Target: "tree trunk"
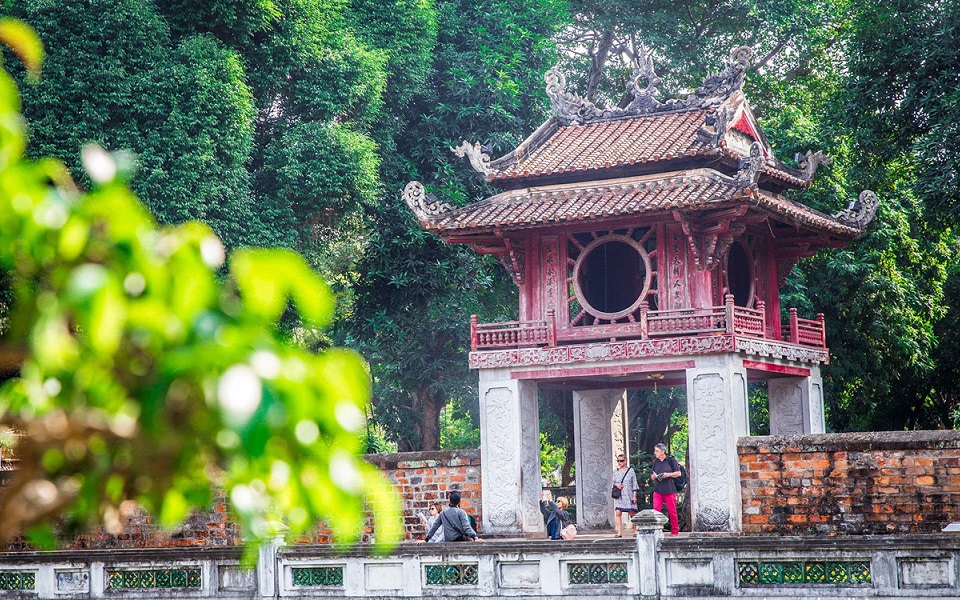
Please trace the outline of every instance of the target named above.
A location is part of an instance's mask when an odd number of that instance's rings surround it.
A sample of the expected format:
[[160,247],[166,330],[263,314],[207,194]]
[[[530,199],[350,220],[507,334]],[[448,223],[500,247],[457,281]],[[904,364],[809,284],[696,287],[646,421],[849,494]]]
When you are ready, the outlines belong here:
[[686,395],[679,389],[661,390],[655,395],[652,390],[636,389],[629,392],[628,399],[628,404],[632,425],[632,430],[636,431],[637,447],[633,450],[652,454],[654,446],[658,443],[666,441],[667,432],[673,412],[682,407]]
[[420,421],[416,427],[419,439],[419,450],[440,450],[440,415],[445,403],[442,395],[426,387],[422,387],[413,394],[413,407],[419,413]]
[[586,99],[592,102],[596,100],[596,95],[614,40],[614,30],[609,30],[604,32],[596,52],[592,57],[592,62],[589,73],[586,94]]

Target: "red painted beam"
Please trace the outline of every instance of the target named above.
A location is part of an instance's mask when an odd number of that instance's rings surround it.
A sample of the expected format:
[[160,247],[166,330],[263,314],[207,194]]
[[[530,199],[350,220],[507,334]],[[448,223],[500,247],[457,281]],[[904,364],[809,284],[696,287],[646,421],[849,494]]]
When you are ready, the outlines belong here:
[[578,377],[586,378],[600,376],[619,376],[640,373],[648,373],[683,370],[695,367],[695,361],[677,361],[602,367],[574,368],[516,372],[511,373],[511,378],[523,380],[540,380],[563,379]]
[[743,363],[744,368],[794,376],[803,376],[805,377],[810,375],[810,369],[806,368],[793,367],[748,360],[744,360]]

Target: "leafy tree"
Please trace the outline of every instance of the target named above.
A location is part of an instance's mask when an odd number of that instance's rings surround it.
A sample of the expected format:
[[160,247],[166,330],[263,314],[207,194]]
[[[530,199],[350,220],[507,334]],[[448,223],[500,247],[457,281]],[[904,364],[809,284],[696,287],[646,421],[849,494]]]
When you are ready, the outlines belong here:
[[[411,179],[421,179],[445,196],[457,201],[476,200],[493,192],[448,150],[463,139],[477,139],[492,144],[495,153],[510,150],[545,118],[542,74],[555,56],[550,38],[561,22],[565,5],[554,0],[479,2],[472,0],[450,0],[435,3],[437,39],[424,72],[418,67],[415,77],[424,77],[425,84],[401,89],[400,74],[393,70],[386,89],[395,89],[400,106],[390,106],[378,125],[383,158],[384,200],[376,214],[368,245],[356,267],[360,274],[352,312],[337,338],[360,350],[371,362],[375,385],[374,418],[388,428],[402,449],[436,449],[440,443],[438,421],[442,408],[451,400],[465,406],[476,406],[475,377],[467,370],[468,317],[472,312],[497,321],[515,317],[516,289],[491,259],[476,256],[471,250],[446,245],[421,229],[400,199],[400,190]],[[388,65],[419,63],[402,57],[406,51],[425,57],[426,45],[409,43],[402,15],[411,14],[429,24],[429,14],[416,10],[421,4],[398,2],[377,7],[386,15],[360,28],[368,45],[393,49]],[[356,15],[370,14],[366,3],[354,2]],[[401,23],[389,36],[382,22]],[[396,19],[385,11],[398,10]]]
[[[376,469],[359,459],[370,382],[363,360],[351,351],[332,349],[318,355],[285,342],[276,325],[290,303],[311,328],[329,323],[334,309],[329,289],[296,254],[285,250],[237,250],[231,257],[224,283],[216,275],[224,260],[223,246],[208,227],[196,222],[160,229],[121,180],[128,172],[97,146],[84,147],[84,163],[93,191],[81,194],[59,160],[25,160],[26,135],[14,79],[0,70],[0,267],[12,273],[15,303],[2,348],[26,350],[20,376],[0,389],[0,424],[25,432],[17,448],[21,466],[0,492],[0,539],[8,540],[25,526],[35,543],[53,543],[50,521],[64,513],[67,527],[101,521],[109,531],[119,526],[120,506],[132,499],[153,513],[163,525],[174,526],[193,508],[207,508],[214,483],[228,492],[231,508],[246,539],[253,541],[274,537],[282,520],[296,534],[323,518],[343,540],[357,539],[363,525],[365,501],[374,512],[381,542],[399,539],[395,497]],[[32,72],[39,71],[41,47],[31,30],[18,22],[2,20],[0,38],[19,52]]]

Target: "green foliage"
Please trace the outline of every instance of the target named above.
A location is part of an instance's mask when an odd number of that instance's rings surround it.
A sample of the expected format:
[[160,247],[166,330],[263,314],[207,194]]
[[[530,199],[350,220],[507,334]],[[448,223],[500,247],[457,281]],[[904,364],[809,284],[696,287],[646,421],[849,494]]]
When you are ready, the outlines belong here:
[[769,395],[766,382],[761,382],[757,383],[751,383],[748,387],[748,402],[750,435],[762,436],[770,434],[769,409]]
[[452,401],[446,404],[440,418],[440,449],[446,450],[463,449],[476,449],[480,447],[480,431],[479,426],[468,412],[462,409]]
[[[470,313],[487,320],[515,319],[516,290],[496,263],[464,248],[448,246],[422,230],[399,200],[399,192],[410,179],[419,179],[455,200],[478,199],[492,192],[482,184],[481,178],[448,150],[465,138],[493,143],[495,153],[509,151],[545,118],[542,74],[555,55],[549,38],[559,28],[565,4],[552,0],[534,2],[449,0],[430,5],[411,1],[374,4],[358,0],[351,4],[362,39],[371,46],[388,49],[388,95],[398,103],[388,105],[375,130],[381,149],[384,200],[374,218],[375,225],[356,270],[361,274],[354,292],[353,312],[339,327],[338,339],[359,350],[370,360],[375,384],[374,418],[388,428],[402,449],[431,449],[439,446],[438,421],[442,407],[449,401],[476,403],[475,379],[466,366]],[[396,70],[405,65],[415,66],[409,80]]]
[[546,487],[557,487],[562,485],[562,471],[566,458],[567,451],[565,446],[554,444],[546,432],[541,431],[540,436],[540,448],[541,476]]
[[[85,194],[76,190],[63,164],[53,159],[25,160],[26,138],[14,80],[0,71],[0,265],[13,273],[15,305],[4,346],[27,348],[20,378],[7,382],[0,394],[1,423],[26,433],[17,448],[20,467],[0,497],[0,537],[8,539],[18,531],[63,514],[67,528],[99,521],[110,531],[118,527],[121,505],[132,499],[155,515],[163,526],[175,526],[192,508],[207,508],[214,483],[226,490],[245,539],[254,542],[276,536],[282,520],[295,535],[324,519],[342,540],[356,540],[363,526],[365,506],[373,510],[381,542],[397,541],[400,530],[394,517],[397,500],[376,469],[359,460],[370,381],[364,361],[353,352],[336,348],[317,355],[285,342],[276,327],[288,303],[294,306],[307,327],[323,327],[333,315],[332,294],[299,256],[289,251],[246,249],[233,253],[223,283],[216,275],[224,260],[223,247],[209,227],[195,222],[160,229],[118,176],[118,165],[97,146],[84,148],[84,163],[94,188]],[[53,540],[48,526],[28,529],[33,541]]]

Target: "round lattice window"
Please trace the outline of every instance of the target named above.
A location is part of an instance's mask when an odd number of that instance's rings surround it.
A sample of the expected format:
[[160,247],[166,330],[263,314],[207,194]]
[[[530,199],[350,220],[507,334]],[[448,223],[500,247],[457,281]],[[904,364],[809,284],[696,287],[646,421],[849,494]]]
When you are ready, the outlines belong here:
[[599,320],[614,322],[635,312],[650,290],[652,271],[650,256],[639,241],[624,235],[612,234],[595,239],[584,248],[575,261],[572,281],[576,298],[584,310]]

